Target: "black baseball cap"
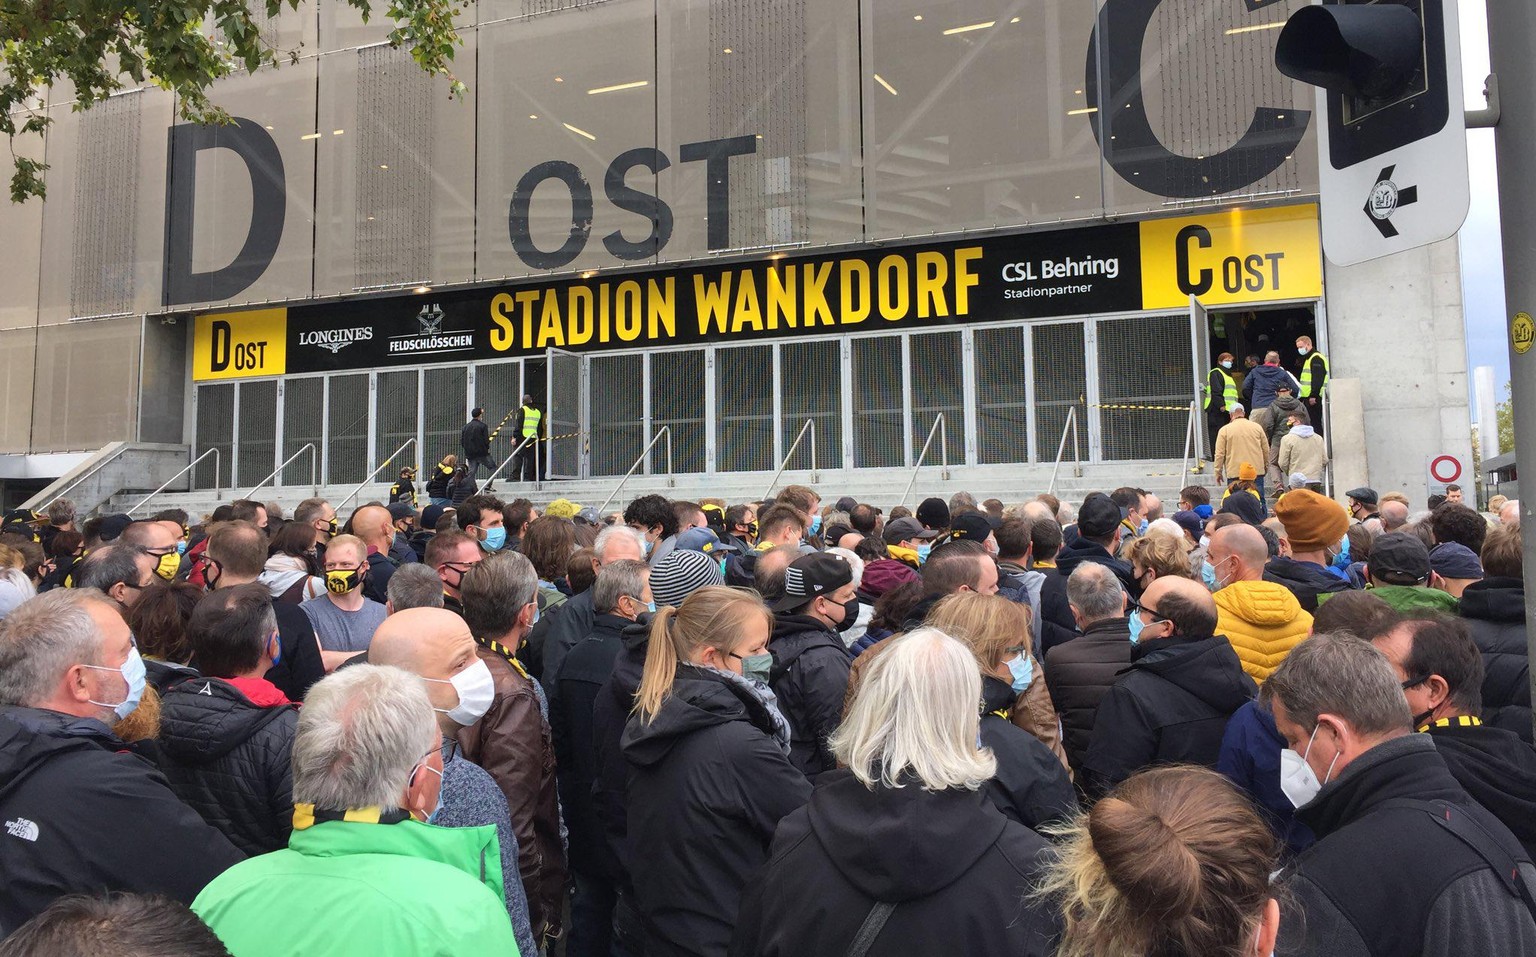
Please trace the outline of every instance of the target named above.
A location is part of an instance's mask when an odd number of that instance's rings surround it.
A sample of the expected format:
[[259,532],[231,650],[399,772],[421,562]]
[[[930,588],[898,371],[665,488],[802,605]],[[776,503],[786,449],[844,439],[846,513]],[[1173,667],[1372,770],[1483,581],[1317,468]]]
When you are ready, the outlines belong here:
[[940,533],[932,530],[924,529],[916,520],[909,518],[901,518],[887,522],[884,526],[882,534],[884,542],[888,545],[898,545],[902,542],[914,539],[931,539]]
[[1078,527],[1080,533],[1091,538],[1101,538],[1111,533],[1122,520],[1121,510],[1106,493],[1094,492],[1087,496],[1079,510]]
[[783,596],[771,606],[774,612],[787,612],[803,607],[819,596],[829,595],[853,580],[853,569],[844,559],[821,552],[798,557],[785,570],[785,591]]
[[932,497],[924,500],[918,507],[915,514],[917,522],[926,527],[939,530],[947,529],[950,524],[950,511],[944,500],[936,497]]
[[995,528],[984,513],[968,512],[953,517],[949,536],[950,540],[965,540],[983,543]]
[[1421,540],[1412,534],[1397,532],[1382,536],[1373,543],[1367,565],[1371,577],[1390,584],[1405,585],[1420,585],[1426,582],[1431,573],[1431,562],[1428,548]]

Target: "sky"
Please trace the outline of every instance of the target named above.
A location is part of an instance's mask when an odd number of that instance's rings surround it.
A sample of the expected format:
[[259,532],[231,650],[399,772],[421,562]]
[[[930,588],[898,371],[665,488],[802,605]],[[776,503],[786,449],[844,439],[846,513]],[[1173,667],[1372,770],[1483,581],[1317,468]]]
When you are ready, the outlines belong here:
[[[1502,400],[1510,370],[1504,320],[1505,307],[1493,129],[1467,131],[1471,180],[1471,208],[1460,235],[1463,295],[1469,364],[1469,393],[1472,369],[1486,364],[1494,367],[1498,396]],[[1486,5],[1480,0],[1459,4],[1465,99],[1468,109],[1481,109],[1485,104],[1482,96],[1483,82],[1489,71]],[[1474,402],[1471,413],[1475,419],[1478,411]]]

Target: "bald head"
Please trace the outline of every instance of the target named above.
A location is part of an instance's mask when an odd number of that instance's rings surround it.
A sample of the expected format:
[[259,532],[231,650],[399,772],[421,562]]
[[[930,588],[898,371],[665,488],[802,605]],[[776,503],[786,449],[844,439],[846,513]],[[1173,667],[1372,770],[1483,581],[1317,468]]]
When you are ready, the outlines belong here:
[[1263,569],[1268,559],[1268,550],[1265,540],[1255,527],[1245,524],[1225,526],[1211,536],[1207,558],[1215,570],[1218,582],[1229,584],[1234,581],[1255,581],[1261,579]]
[[379,505],[367,505],[355,510],[351,522],[353,534],[362,539],[365,543],[382,552],[388,552],[394,536],[393,520],[387,508]]
[[[1215,601],[1202,583],[1176,576],[1158,577],[1141,596],[1141,605],[1161,621],[1154,625],[1163,631],[1155,637],[1174,637],[1188,641],[1200,640],[1213,636],[1217,621]],[[1142,641],[1154,636],[1144,629]]]
[[1041,521],[1045,520],[1056,521],[1056,515],[1046,503],[1035,500],[1024,504],[1022,509],[1024,516],[1033,521]]
[[1379,509],[1379,515],[1385,532],[1400,531],[1408,523],[1409,509],[1406,503],[1394,500],[1382,502]]
[[441,730],[446,734],[455,734],[460,726],[449,714],[461,704],[458,691],[452,683],[454,676],[478,664],[476,645],[464,620],[455,613],[439,608],[422,608],[405,609],[386,618],[376,631],[368,650],[370,664],[391,665],[409,671],[423,678]]

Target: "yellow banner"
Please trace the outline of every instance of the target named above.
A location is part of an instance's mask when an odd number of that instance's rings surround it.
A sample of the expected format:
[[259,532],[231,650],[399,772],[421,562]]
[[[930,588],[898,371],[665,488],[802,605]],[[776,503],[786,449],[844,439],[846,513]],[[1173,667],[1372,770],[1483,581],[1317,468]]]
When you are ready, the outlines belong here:
[[1322,295],[1322,257],[1316,204],[1222,212],[1178,218],[1151,220],[1140,223],[1143,300],[1145,309],[1186,307],[1192,294],[1208,307],[1231,304],[1317,298]]
[[275,308],[240,312],[197,315],[194,324],[193,379],[199,381],[282,375],[286,372],[287,308]]

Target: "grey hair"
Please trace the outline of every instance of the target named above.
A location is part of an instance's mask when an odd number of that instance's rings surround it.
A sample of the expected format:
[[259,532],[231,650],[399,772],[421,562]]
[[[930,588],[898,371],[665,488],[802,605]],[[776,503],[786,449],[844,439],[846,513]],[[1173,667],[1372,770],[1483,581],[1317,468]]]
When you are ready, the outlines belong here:
[[978,748],[981,673],[973,653],[963,643],[937,629],[924,627],[894,638],[870,666],[859,684],[847,717],[828,742],[834,753],[868,789],[901,787],[909,776],[915,777],[926,790],[963,789],[975,791],[996,774],[997,760],[989,749]]
[[614,612],[621,597],[628,596],[638,601],[645,590],[650,574],[650,566],[643,561],[626,559],[600,566],[592,590],[594,611],[599,614],[609,614]]
[[1170,518],[1163,517],[1154,520],[1148,524],[1148,534],[1156,532],[1166,534],[1181,542],[1185,541],[1185,534],[1183,528]]
[[511,633],[524,606],[535,600],[538,583],[537,573],[529,560],[520,553],[502,551],[484,558],[464,575],[460,588],[463,615],[474,637],[481,639],[500,639]]
[[631,540],[639,554],[644,555],[644,536],[638,531],[622,523],[608,526],[598,533],[593,545],[594,554],[600,565],[603,561],[609,544],[616,538],[627,538]]
[[398,808],[413,771],[440,740],[440,730],[423,682],[418,676],[397,667],[378,665],[360,665],[337,671],[314,685],[305,697],[292,747],[294,802],[314,804],[317,809],[335,811],[376,806],[386,810]]
[[391,608],[395,612],[421,607],[436,608],[444,607],[443,583],[434,569],[418,562],[412,562],[401,566],[391,574],[387,588],[387,598]]
[[851,550],[840,547],[832,547],[825,550],[826,554],[834,555],[844,560],[850,565],[853,575],[852,582],[856,590],[862,583],[862,576],[865,565],[865,561]]
[[1076,521],[1076,510],[1070,503],[1062,502],[1056,514],[1056,521],[1065,528]]
[[89,601],[111,602],[97,589],[54,589],[21,603],[0,624],[0,706],[34,707],[51,696],[68,669],[77,664],[98,664],[102,655],[102,634],[86,609]]
[[139,547],[124,543],[103,545],[84,559],[79,572],[74,575],[76,587],[96,589],[105,592],[114,585],[121,583],[137,585],[141,579],[136,557],[146,553]]
[[977,503],[975,497],[969,492],[961,491],[953,494],[950,499],[948,504],[949,510],[952,515],[957,511],[961,509],[977,509]]
[[1069,576],[1067,586],[1069,604],[1077,610],[1086,624],[1124,616],[1124,588],[1112,570],[1103,565],[1085,562],[1079,565]]
[[77,516],[77,509],[75,503],[69,498],[59,498],[50,503],[46,511],[50,524],[56,527],[75,521]]
[[1295,647],[1265,682],[1265,689],[1283,704],[1290,720],[1306,729],[1315,729],[1319,714],[1337,715],[1362,734],[1386,735],[1410,730],[1412,718],[1399,681],[1387,658],[1373,645],[1345,632],[1315,634]]

